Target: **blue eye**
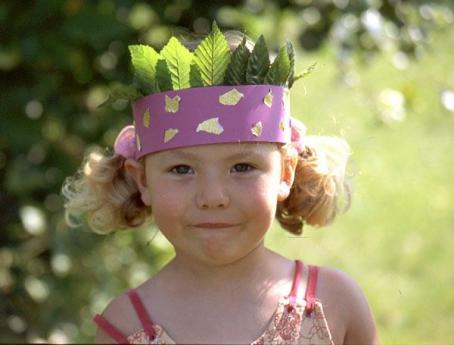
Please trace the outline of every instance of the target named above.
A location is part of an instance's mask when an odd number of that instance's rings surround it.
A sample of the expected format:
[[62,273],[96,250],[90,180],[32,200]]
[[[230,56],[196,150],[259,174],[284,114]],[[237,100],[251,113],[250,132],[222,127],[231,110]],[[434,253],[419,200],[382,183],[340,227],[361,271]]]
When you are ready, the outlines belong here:
[[189,166],[185,165],[179,165],[170,169],[170,172],[172,172],[179,175],[183,175],[188,174],[190,170],[192,170]]
[[237,172],[248,172],[254,169],[255,169],[252,165],[245,163],[239,163],[235,165],[234,168],[236,171]]

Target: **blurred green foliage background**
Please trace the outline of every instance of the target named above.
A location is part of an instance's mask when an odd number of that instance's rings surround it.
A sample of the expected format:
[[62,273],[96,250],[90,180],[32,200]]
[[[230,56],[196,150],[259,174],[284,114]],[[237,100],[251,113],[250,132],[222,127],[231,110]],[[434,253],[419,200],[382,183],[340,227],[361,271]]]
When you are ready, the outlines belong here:
[[352,209],[332,226],[323,230],[307,228],[302,238],[292,237],[275,225],[267,238],[268,245],[286,255],[313,263],[335,266],[347,272],[359,282],[369,299],[384,344],[435,344],[452,342],[454,318],[453,269],[454,220],[453,203],[454,156],[450,152],[454,143],[454,71],[451,64],[454,51],[454,13],[451,1],[357,0],[285,0],[209,1],[178,0],[149,2],[126,0],[39,0],[31,2],[1,2],[0,10],[0,342],[90,342],[95,330],[91,317],[101,311],[113,296],[144,281],[172,256],[172,250],[155,228],[120,233],[105,237],[96,235],[84,228],[70,229],[64,223],[60,188],[65,177],[75,172],[86,150],[93,144],[109,149],[120,127],[132,122],[128,104],[117,101],[112,109],[97,109],[115,82],[132,82],[127,45],[141,42],[160,48],[172,34],[207,33],[214,18],[223,30],[234,29],[243,31],[254,39],[262,32],[274,53],[287,38],[296,44],[299,71],[317,61],[316,71],[292,88],[292,114],[304,121],[312,134],[340,135],[348,139],[353,151],[350,172],[355,189]]

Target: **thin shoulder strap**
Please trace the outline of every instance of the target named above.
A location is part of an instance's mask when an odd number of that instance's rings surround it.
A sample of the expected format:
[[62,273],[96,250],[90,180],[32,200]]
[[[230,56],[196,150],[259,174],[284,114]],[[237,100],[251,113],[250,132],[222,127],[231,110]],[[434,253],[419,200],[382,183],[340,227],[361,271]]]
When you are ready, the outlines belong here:
[[128,290],[128,295],[133,306],[142,324],[143,328],[145,332],[151,340],[155,338],[156,334],[153,327],[153,323],[144,306],[140,298],[135,289]]
[[96,314],[94,318],[95,323],[110,336],[119,344],[129,344],[127,337],[122,334],[117,328],[106,319],[102,316],[98,314]]
[[289,296],[289,300],[292,305],[295,301],[298,296],[301,283],[302,272],[303,268],[303,263],[299,260],[295,260],[295,270],[294,277],[291,290]]
[[315,306],[315,294],[318,276],[318,268],[319,267],[310,265],[309,268],[309,272],[307,284],[305,300],[306,300],[306,311],[309,315],[312,312]]

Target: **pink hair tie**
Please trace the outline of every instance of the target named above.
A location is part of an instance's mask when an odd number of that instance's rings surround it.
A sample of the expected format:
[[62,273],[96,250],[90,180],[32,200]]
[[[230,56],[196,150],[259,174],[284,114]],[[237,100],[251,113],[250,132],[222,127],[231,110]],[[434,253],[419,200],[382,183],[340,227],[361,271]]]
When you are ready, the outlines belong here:
[[133,125],[128,125],[121,130],[116,139],[114,145],[114,152],[119,155],[123,156],[123,157],[132,159],[136,159],[137,151],[136,146],[135,129]]
[[303,152],[305,148],[305,139],[304,141],[306,130],[306,126],[299,120],[293,117],[291,117],[291,123],[290,121],[291,129],[291,141],[293,145],[299,153]]

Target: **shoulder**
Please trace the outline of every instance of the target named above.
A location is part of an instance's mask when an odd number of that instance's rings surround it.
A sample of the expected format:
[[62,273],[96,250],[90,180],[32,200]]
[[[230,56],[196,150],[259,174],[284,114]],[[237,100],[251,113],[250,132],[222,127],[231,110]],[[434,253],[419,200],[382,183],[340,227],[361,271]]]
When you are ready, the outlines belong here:
[[[134,332],[138,327],[138,321],[128,296],[126,291],[123,294],[113,299],[106,307],[100,315],[119,330],[126,337]],[[112,343],[112,337],[99,327],[98,327],[96,332],[95,343],[101,344]]]
[[339,343],[350,344],[348,343],[376,344],[378,343],[375,325],[368,303],[364,294],[358,283],[345,273],[337,269],[326,267],[319,267],[319,272],[317,288],[317,296],[322,302],[326,317],[330,326],[333,330],[333,335],[337,338]]

